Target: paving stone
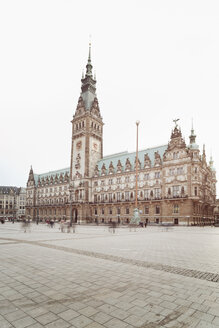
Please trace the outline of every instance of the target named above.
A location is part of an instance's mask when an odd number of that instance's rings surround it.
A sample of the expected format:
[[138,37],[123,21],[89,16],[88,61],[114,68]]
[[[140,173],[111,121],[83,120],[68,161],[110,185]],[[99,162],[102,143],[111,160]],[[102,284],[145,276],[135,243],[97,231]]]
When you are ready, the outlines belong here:
[[112,319],[112,316],[107,314],[103,312],[99,312],[95,314],[90,317],[90,319],[91,319],[101,324],[103,324],[108,321]]
[[212,324],[217,325],[215,326],[219,326],[219,314],[218,312],[218,316],[213,319]]
[[77,317],[70,321],[70,322],[73,326],[77,328],[81,328],[85,327],[89,324],[93,322],[92,320],[82,315],[78,316],[80,317]]
[[114,318],[113,319],[105,323],[104,326],[110,328],[124,328],[128,326],[128,324],[118,319]]
[[60,320],[54,321],[53,322],[46,325],[45,327],[48,328],[67,328],[71,326],[71,324],[61,319],[58,319]]
[[61,313],[59,313],[59,317],[60,317],[65,320],[68,321],[80,315],[81,314],[71,309],[70,309],[68,310],[67,310]]
[[92,322],[92,323],[87,325],[86,328],[99,328],[104,327],[102,325],[96,322]]
[[47,313],[40,316],[37,316],[35,319],[41,323],[43,325],[45,325],[54,321],[58,319],[59,319],[54,313],[50,312]]
[[22,318],[13,322],[13,326],[16,328],[24,328],[30,326],[32,324],[36,323],[36,321],[32,318],[27,316],[27,317]]
[[40,325],[42,324],[36,323],[27,327],[30,328],[42,328],[45,326]]
[[98,312],[98,310],[90,306],[89,306],[87,307],[86,307],[82,309],[78,310],[79,313],[88,317],[92,316],[93,315]]
[[8,328],[13,327],[9,322],[3,319],[4,320],[0,319],[0,327],[3,328]]
[[40,307],[34,307],[36,308],[31,308],[31,309],[27,311],[30,316],[34,318],[49,312],[46,308]]
[[20,310],[16,310],[16,311],[8,313],[9,314],[4,315],[5,319],[9,321],[10,322],[12,322],[16,320],[20,319],[24,317],[26,317],[26,313],[24,313],[24,312]]

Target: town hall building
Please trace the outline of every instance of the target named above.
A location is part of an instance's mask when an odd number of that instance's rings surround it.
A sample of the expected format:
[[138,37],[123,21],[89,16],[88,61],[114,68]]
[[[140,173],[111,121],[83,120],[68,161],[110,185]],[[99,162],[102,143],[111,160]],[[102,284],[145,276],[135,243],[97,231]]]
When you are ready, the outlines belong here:
[[204,146],[201,154],[199,147],[196,143],[196,136],[192,126],[189,144],[186,144],[179,127],[175,122],[168,144],[142,150],[138,152],[138,163],[136,163],[136,153],[123,152],[103,157],[103,121],[96,93],[96,79],[92,72],[90,47],[85,76],[82,76],[81,94],[72,121],[72,137],[70,167],[37,175],[31,167],[27,184],[26,205],[26,217],[35,220],[69,220],[73,222],[88,222],[105,223],[114,222],[122,224],[130,223],[135,206],[135,197],[136,165],[138,165],[138,173],[137,198],[141,221],[156,224],[166,223],[191,225],[196,224],[209,224],[213,222],[216,197],[216,175],[212,159],[207,163]]

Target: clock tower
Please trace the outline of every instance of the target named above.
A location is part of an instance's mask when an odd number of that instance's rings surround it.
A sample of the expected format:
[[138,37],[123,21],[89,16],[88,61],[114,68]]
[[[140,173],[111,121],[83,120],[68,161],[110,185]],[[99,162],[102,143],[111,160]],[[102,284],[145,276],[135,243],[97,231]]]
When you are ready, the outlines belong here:
[[72,122],[72,139],[71,154],[70,177],[70,193],[73,204],[77,204],[88,203],[91,199],[91,179],[94,175],[94,171],[97,161],[101,159],[103,155],[103,123],[99,108],[98,100],[96,94],[96,80],[95,75],[93,78],[91,59],[91,45],[89,45],[89,50],[88,61],[86,67],[86,74],[82,76],[81,83],[82,81],[81,92]]

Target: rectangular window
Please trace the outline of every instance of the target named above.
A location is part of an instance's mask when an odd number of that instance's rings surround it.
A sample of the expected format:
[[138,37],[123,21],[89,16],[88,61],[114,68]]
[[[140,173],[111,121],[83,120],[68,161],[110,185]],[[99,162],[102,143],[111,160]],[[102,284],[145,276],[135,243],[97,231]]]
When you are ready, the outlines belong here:
[[144,178],[145,180],[149,180],[149,173],[145,174],[144,173]]
[[144,190],[144,195],[145,199],[149,199],[150,195],[150,193],[149,189],[145,189],[147,190]]
[[173,186],[173,197],[175,197],[179,196],[180,186]]
[[121,182],[121,178],[117,178],[117,184],[120,184]]
[[117,210],[117,214],[120,215],[120,207],[118,207]]
[[101,194],[101,202],[104,202],[104,194]]
[[112,215],[112,208],[110,206],[109,211],[109,215]]
[[121,193],[119,192],[117,192],[117,201],[120,201],[121,199]]
[[197,196],[198,195],[198,191],[197,187],[194,187],[194,195]]
[[102,215],[104,215],[104,208],[102,208]]
[[126,214],[129,214],[129,207],[126,207]]
[[95,194],[94,197],[94,202],[97,202],[97,194]]
[[169,171],[169,175],[174,175],[175,171],[175,169],[170,169]]
[[145,214],[147,214],[148,216],[149,212],[149,207],[147,206],[145,206]]
[[160,177],[160,172],[155,172],[155,179],[159,179]]
[[179,205],[178,204],[174,204],[173,207],[173,212],[174,214],[178,214],[179,212]]
[[109,185],[112,185],[113,183],[113,179],[109,179]]
[[126,176],[125,178],[125,182],[128,183],[129,183],[129,176]]
[[109,193],[109,201],[112,202],[112,193]]
[[161,196],[161,189],[159,188],[155,188],[155,198],[160,198]]
[[183,167],[178,167],[177,170],[177,175],[179,175],[183,174]]
[[103,180],[101,180],[101,186],[105,185],[105,181]]
[[160,206],[155,206],[155,214],[160,214]]
[[125,200],[128,201],[129,199],[129,192],[127,190],[125,193]]
[[94,214],[97,215],[97,208],[94,209]]
[[94,181],[94,186],[98,186],[98,181]]

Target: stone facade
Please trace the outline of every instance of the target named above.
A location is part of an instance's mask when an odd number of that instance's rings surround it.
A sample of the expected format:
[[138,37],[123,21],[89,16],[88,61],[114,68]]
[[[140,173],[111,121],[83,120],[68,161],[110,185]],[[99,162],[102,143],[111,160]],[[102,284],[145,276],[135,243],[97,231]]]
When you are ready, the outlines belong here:
[[[136,162],[135,153],[124,152],[103,157],[103,123],[96,94],[96,80],[92,73],[91,57],[89,48],[89,54],[85,77],[82,76],[81,93],[72,122],[72,139],[70,168],[36,175],[31,168],[27,185],[27,216],[33,219],[68,219],[75,222],[89,222],[106,223],[114,221],[124,224],[130,222],[135,206],[135,184],[136,178],[135,174]],[[213,167],[212,159],[207,164],[204,146],[201,155],[193,128],[189,137],[190,141],[187,146],[175,119],[175,125],[168,144],[139,151],[138,156],[138,207],[140,211],[142,222],[181,224],[196,224],[211,223],[214,219],[214,211],[216,196],[216,173]]]
[[15,220],[24,218],[25,216],[26,193],[26,188],[21,188],[9,186],[0,186],[0,219],[9,219],[9,220],[14,218]]

